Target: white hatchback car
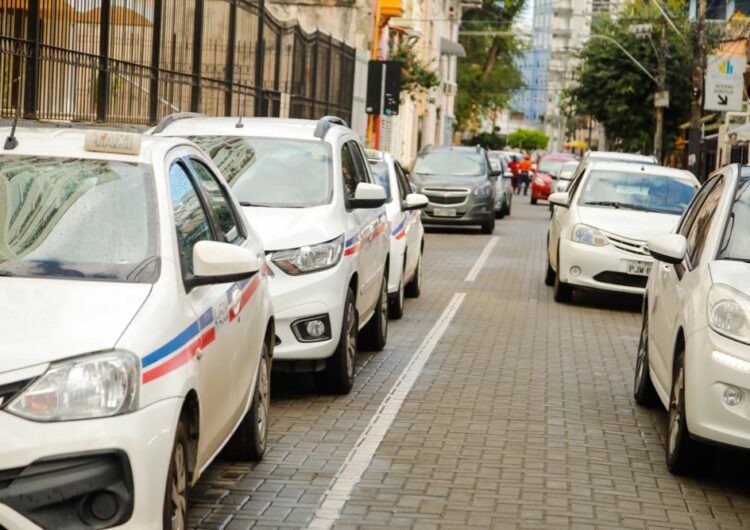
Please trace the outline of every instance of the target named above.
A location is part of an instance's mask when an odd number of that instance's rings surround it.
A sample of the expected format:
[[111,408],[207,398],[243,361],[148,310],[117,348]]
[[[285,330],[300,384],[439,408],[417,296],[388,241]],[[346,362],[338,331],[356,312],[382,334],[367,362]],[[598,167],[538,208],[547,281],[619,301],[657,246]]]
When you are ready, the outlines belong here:
[[224,446],[235,459],[258,459],[265,451],[269,409],[269,386],[274,329],[264,256],[260,240],[245,222],[210,158],[190,142],[120,133],[38,129],[17,132],[18,145],[0,152],[0,358],[0,527],[19,528],[32,523],[42,528],[186,527],[187,490]]
[[389,310],[389,318],[398,319],[403,316],[404,296],[419,297],[422,287],[422,260],[424,248],[424,229],[421,222],[420,210],[428,206],[428,197],[414,193],[402,167],[390,154],[368,149],[367,154],[371,170],[377,181],[386,191],[386,210],[391,227],[390,269],[388,278]]
[[644,300],[643,322],[634,380],[634,393],[637,402],[644,405],[660,402],[669,412],[666,451],[668,468],[675,473],[687,472],[710,461],[712,453],[706,442],[750,449],[750,232],[746,229],[750,223],[750,167],[733,165],[726,167],[706,182],[685,213],[675,233],[655,238],[648,243],[650,251],[658,263],[651,272]]
[[369,348],[382,351],[386,343],[388,321],[389,225],[384,206],[386,196],[383,188],[374,182],[362,147],[355,133],[339,118],[327,117],[320,120],[209,118],[187,114],[168,117],[151,134],[188,137],[203,148],[221,170],[238,198],[246,216],[257,230],[269,255],[273,276],[270,282],[276,322],[275,361],[294,361],[276,367],[298,371],[313,371],[324,389],[337,393],[348,393],[353,385],[358,338]]
[[698,187],[698,182],[692,174],[686,171],[662,167],[628,163],[586,161],[579,171],[568,192],[552,194],[549,200],[554,206],[548,232],[546,285],[554,285],[554,297],[557,302],[570,301],[574,287],[638,294],[643,294],[652,262],[646,247],[647,241],[657,235],[666,234],[672,230]]

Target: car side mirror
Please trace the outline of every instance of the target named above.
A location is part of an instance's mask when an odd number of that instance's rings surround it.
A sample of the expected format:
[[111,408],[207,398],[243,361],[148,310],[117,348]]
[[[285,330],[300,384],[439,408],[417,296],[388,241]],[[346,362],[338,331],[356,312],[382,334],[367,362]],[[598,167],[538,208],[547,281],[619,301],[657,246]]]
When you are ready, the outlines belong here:
[[497,170],[492,170],[489,172],[489,176],[496,179],[498,177],[502,176],[504,172],[503,171],[502,169],[495,169]]
[[405,199],[402,204],[402,208],[404,211],[411,210],[418,210],[423,209],[427,207],[429,202],[428,198],[425,195],[416,193],[411,193],[406,195]]
[[355,191],[355,196],[347,201],[348,203],[348,209],[368,209],[377,208],[385,204],[386,198],[385,189],[380,185],[368,183],[359,183]]
[[659,261],[675,265],[681,263],[686,255],[687,245],[687,240],[682,234],[668,234],[656,237],[648,242],[648,250],[652,257]]
[[549,203],[555,206],[559,206],[564,208],[568,208],[570,199],[569,193],[565,192],[558,192],[550,195],[548,198]]
[[249,278],[259,271],[261,266],[261,259],[246,248],[241,247],[227,243],[212,241],[199,241],[193,248],[193,275],[185,281],[188,290],[199,286],[238,282]]

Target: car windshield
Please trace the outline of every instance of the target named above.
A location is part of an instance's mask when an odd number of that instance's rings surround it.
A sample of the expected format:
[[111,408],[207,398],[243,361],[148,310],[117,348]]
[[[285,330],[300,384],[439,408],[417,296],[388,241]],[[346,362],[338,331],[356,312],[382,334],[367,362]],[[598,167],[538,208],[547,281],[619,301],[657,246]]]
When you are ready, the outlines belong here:
[[636,172],[593,170],[589,176],[579,200],[579,205],[621,208],[671,214],[681,214],[688,205],[696,191],[695,185],[687,179],[661,175],[648,174],[640,171]]
[[290,208],[309,207],[328,204],[332,197],[332,159],[329,145],[323,142],[274,138],[264,138],[229,136],[195,136],[190,138],[208,153],[221,171],[242,205],[247,206]]
[[381,161],[369,160],[372,175],[376,178],[378,184],[382,186],[385,189],[387,201],[390,201],[391,197],[390,190],[390,183],[388,171],[388,168],[385,162]]
[[579,164],[577,160],[573,162],[568,162],[563,165],[558,176],[559,179],[564,180],[571,180]]
[[545,159],[543,158],[539,165],[539,171],[556,177],[560,170],[566,162],[566,160],[556,159]]
[[34,277],[148,283],[156,281],[159,272],[157,219],[153,187],[153,175],[149,166],[142,164],[90,159],[76,159],[14,155],[0,157],[0,272],[0,276]]
[[446,151],[444,152],[434,152],[425,154],[418,157],[414,169],[414,173],[430,175],[471,176],[484,176],[485,172],[485,164],[481,155],[474,153],[470,153],[454,151]]
[[717,258],[731,260],[750,261],[750,226],[750,178],[741,178],[734,196],[731,213],[728,217],[722,242]]

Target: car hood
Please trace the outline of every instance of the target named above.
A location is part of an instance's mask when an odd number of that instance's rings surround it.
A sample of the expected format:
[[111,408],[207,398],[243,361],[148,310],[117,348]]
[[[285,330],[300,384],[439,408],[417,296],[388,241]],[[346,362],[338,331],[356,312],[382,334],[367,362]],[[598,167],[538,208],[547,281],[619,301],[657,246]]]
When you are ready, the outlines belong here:
[[29,278],[0,278],[0,337],[0,373],[80,355],[114,348],[118,340],[148,296],[152,286],[147,284],[111,283],[106,282]]
[[488,182],[488,179],[477,176],[434,175],[417,174],[412,177],[414,183],[421,188],[425,186],[438,186],[461,187],[473,188],[479,186]]
[[250,224],[261,238],[266,251],[289,249],[326,242],[343,234],[345,229],[337,220],[340,216],[336,215],[333,204],[303,208],[281,208],[243,207],[243,211]]
[[737,290],[750,297],[750,263],[739,261],[721,260],[717,260],[710,263],[709,267],[712,280],[714,284],[722,284],[727,285]]
[[678,215],[601,207],[579,207],[577,211],[580,222],[613,234],[640,241],[647,241],[654,237],[672,232],[679,219]]

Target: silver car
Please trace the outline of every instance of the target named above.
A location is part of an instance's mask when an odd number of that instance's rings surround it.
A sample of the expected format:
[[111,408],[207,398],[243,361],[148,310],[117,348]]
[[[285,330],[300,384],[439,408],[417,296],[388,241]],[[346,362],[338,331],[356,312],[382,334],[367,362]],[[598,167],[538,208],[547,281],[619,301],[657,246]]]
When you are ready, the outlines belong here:
[[507,154],[499,151],[489,151],[488,155],[492,168],[500,172],[495,184],[495,212],[496,218],[501,219],[510,214],[513,194],[512,179],[512,172],[509,167],[510,159]]

